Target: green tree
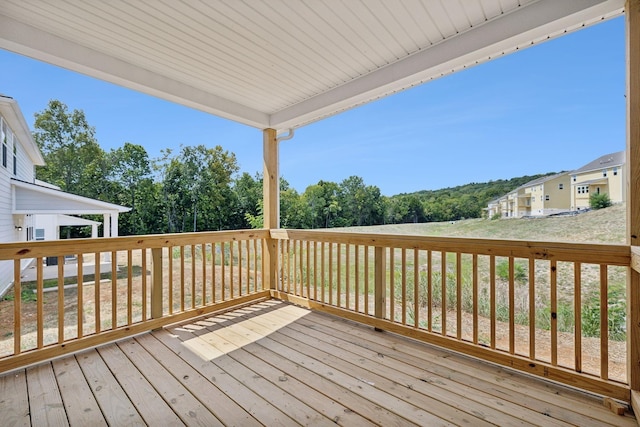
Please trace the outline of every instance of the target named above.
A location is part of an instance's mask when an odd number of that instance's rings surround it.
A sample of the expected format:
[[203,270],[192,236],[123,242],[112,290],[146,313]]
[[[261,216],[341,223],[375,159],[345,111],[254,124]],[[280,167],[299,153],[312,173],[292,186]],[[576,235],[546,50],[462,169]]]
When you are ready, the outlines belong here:
[[168,230],[174,232],[232,229],[237,202],[232,187],[233,176],[239,170],[234,154],[224,150],[219,146],[212,148],[206,148],[203,144],[193,147],[189,146],[181,147],[179,154],[171,158],[171,152],[165,152],[165,158],[159,162],[163,179],[163,187]]
[[74,110],[70,112],[65,104],[57,100],[51,100],[45,110],[35,114],[34,138],[43,155],[46,165],[37,168],[36,173],[38,179],[57,185],[63,190],[75,194],[104,200],[109,198],[111,185],[107,182],[108,170],[108,163],[104,152],[100,147],[95,137],[95,129],[88,123],[82,110]]
[[[147,152],[142,146],[126,142],[123,147],[113,150],[109,153],[110,165],[110,178],[120,186],[119,203],[132,208],[129,214],[120,225],[122,235],[151,232],[152,228],[147,226],[141,214],[141,200],[153,196],[151,189],[151,168]],[[149,210],[150,205],[149,200],[144,200],[144,208]]]

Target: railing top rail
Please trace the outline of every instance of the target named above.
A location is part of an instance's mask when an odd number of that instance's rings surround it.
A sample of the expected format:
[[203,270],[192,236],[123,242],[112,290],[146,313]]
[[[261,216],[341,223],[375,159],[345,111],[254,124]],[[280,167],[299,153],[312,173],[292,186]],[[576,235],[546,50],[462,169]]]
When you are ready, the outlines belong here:
[[120,237],[76,239],[48,241],[36,241],[9,243],[0,243],[0,260],[8,260],[52,256],[77,253],[108,252],[122,250],[156,248],[212,243],[231,241],[248,240],[269,238],[269,230],[233,230],[231,231],[222,231],[149,235],[143,235]]
[[355,244],[379,247],[388,247],[466,253],[473,253],[483,255],[506,256],[561,261],[568,261],[599,264],[629,266],[631,262],[631,251],[629,245],[617,244],[576,243],[479,238],[449,237],[417,236],[400,234],[387,234],[333,231],[276,229],[271,231],[271,238],[285,240],[289,239],[308,240],[330,243]]

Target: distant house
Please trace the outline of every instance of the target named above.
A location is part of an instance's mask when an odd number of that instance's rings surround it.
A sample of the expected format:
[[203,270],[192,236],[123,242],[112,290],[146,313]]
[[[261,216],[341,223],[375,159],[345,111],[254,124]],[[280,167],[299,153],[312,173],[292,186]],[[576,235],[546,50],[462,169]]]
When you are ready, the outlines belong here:
[[571,172],[571,193],[570,206],[571,210],[581,210],[589,207],[589,198],[591,194],[608,194],[610,199],[614,203],[621,203],[625,201],[624,179],[625,151],[620,151],[602,156],[578,169]]
[[542,177],[527,183],[522,186],[523,192],[521,199],[526,211],[525,215],[532,216],[544,216],[568,211],[571,197],[570,184],[570,178],[568,173],[560,173],[554,175]]
[[[128,212],[129,208],[67,193],[52,185],[35,179],[35,166],[44,165],[44,160],[34,140],[16,101],[10,97],[0,94],[0,243],[37,240],[51,240],[59,238],[59,227],[64,225],[77,226],[92,226],[92,236],[97,237],[98,222],[71,216],[69,215],[96,214],[104,215],[104,237],[118,235],[118,213]],[[0,295],[3,295],[12,283],[14,278],[13,265],[11,261],[0,262]],[[24,260],[20,269],[25,268],[32,260]]]

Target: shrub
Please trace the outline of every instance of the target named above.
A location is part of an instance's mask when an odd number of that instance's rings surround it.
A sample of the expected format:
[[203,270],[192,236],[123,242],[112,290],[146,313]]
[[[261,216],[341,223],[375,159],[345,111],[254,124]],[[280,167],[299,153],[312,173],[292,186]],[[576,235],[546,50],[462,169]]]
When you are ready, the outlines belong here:
[[604,193],[594,193],[590,195],[589,202],[591,209],[595,210],[608,207],[612,204],[608,194]]

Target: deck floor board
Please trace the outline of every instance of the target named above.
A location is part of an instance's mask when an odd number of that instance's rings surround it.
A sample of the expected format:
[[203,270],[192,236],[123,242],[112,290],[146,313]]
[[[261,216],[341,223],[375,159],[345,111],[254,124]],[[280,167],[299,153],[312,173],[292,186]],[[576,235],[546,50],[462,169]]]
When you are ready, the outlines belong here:
[[553,426],[573,425],[634,426],[636,422],[632,415],[617,416],[603,406],[601,400],[589,395],[389,333],[382,332],[339,318],[311,311],[275,300],[271,300],[218,315],[201,318],[0,376],[0,412],[10,425],[276,425],[404,426],[409,425],[490,425]]

